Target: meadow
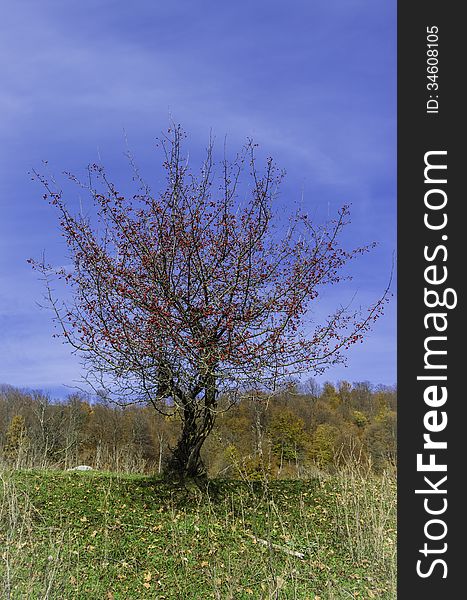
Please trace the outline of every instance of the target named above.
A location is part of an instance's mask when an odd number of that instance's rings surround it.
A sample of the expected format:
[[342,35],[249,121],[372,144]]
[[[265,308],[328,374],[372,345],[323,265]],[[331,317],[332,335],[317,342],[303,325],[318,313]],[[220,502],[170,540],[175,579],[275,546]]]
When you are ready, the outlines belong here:
[[396,598],[396,480],[393,468],[377,474],[360,466],[348,466],[334,474],[319,474],[311,479],[258,481],[212,479],[202,491],[196,486],[179,486],[153,476],[104,472],[73,472],[45,470],[1,470],[0,507],[0,593],[5,599],[116,600],[143,599],[262,599],[297,599],[302,600]]

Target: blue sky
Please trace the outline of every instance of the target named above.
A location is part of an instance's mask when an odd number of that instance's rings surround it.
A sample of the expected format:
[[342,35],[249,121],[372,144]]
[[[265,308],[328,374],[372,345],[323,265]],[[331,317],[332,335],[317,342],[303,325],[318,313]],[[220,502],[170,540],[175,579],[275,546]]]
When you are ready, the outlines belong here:
[[[45,390],[62,396],[80,375],[79,362],[61,342],[54,339],[50,313],[38,307],[44,289],[25,259],[39,256],[45,250],[50,261],[60,265],[66,261],[53,210],[41,200],[42,191],[27,172],[48,159],[51,170],[80,173],[89,162],[101,159],[110,173],[125,180],[123,155],[127,142],[146,177],[156,172],[159,158],[154,151],[154,140],[172,117],[189,132],[188,149],[195,162],[211,131],[222,140],[226,134],[230,148],[236,149],[250,136],[288,172],[281,199],[286,203],[298,201],[318,220],[324,220],[345,203],[352,203],[352,224],[345,235],[350,246],[377,240],[378,248],[356,264],[354,281],[340,291],[333,289],[325,297],[322,311],[357,294],[357,303],[373,302],[387,285],[396,244],[396,3],[383,0],[226,1],[180,1],[176,2],[87,0],[75,3],[52,0],[19,0],[4,7],[0,27],[0,360],[0,383]],[[331,369],[319,380],[369,381],[391,385],[396,382],[395,298],[366,341],[349,353],[348,367]]]

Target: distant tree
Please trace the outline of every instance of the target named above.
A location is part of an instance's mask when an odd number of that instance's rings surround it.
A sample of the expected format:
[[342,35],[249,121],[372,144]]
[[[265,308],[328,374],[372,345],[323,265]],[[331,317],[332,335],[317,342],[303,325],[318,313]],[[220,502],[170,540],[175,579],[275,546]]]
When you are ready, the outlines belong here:
[[64,418],[62,424],[62,434],[64,438],[64,447],[62,453],[62,458],[65,468],[73,467],[79,464],[81,451],[82,451],[85,439],[84,433],[88,425],[92,410],[88,402],[85,401],[82,395],[76,394],[72,394],[67,399],[64,408]]
[[274,413],[270,421],[268,429],[272,444],[272,450],[280,462],[279,470],[281,470],[284,461],[297,461],[299,456],[303,451],[307,442],[307,437],[305,432],[303,420],[298,417],[290,410],[282,410]]
[[333,411],[337,411],[341,407],[342,403],[342,398],[334,386],[330,382],[326,382],[323,386],[323,390],[321,396],[321,400],[327,404]]
[[14,415],[12,418],[6,433],[6,441],[4,451],[5,457],[10,461],[14,462],[16,466],[19,466],[28,446],[28,439],[25,418],[21,415]]
[[320,467],[324,467],[332,463],[333,463],[338,447],[338,442],[340,435],[340,431],[337,426],[326,423],[321,423],[316,429],[313,435],[310,454],[312,458]]
[[[345,350],[363,337],[382,310],[386,294],[372,306],[354,311],[342,306],[331,312],[324,322],[310,327],[310,305],[318,300],[322,287],[340,282],[346,262],[367,251],[372,245],[346,250],[340,245],[340,234],[348,222],[349,210],[345,205],[334,220],[319,226],[300,211],[286,222],[273,216],[273,203],[283,176],[268,157],[263,172],[258,171],[255,144],[250,141],[231,163],[224,158],[216,172],[211,141],[200,174],[195,176],[182,152],[183,131],[176,126],[161,140],[167,181],[163,192],[155,195],[134,169],[139,188],[136,194],[126,197],[109,179],[101,165],[90,164],[85,183],[69,177],[89,191],[93,206],[88,215],[73,213],[63,191],[53,181],[35,173],[46,188],[45,198],[58,210],[61,230],[69,249],[74,268],[55,270],[43,261],[31,261],[46,279],[49,298],[64,339],[83,357],[88,383],[118,402],[147,402],[163,413],[178,411],[182,430],[167,469],[181,477],[197,477],[205,472],[200,450],[214,425],[221,393],[241,391],[247,386],[273,390],[282,379],[306,372],[321,373],[330,365],[344,360]],[[52,293],[53,273],[71,286],[73,301],[61,304]]]
[[363,412],[373,417],[378,412],[378,407],[375,402],[372,385],[366,381],[364,382],[358,382],[354,383],[351,395],[351,403],[354,408]]
[[355,410],[351,412],[352,421],[357,427],[362,428],[366,426],[368,422],[368,420],[365,414],[360,411],[356,410]]
[[394,411],[384,410],[377,415],[373,423],[370,425],[365,433],[365,441],[375,469],[380,470],[384,468],[387,464],[394,464],[397,459],[397,416]]
[[46,466],[52,450],[53,449],[54,437],[52,413],[50,409],[50,398],[42,393],[33,392],[31,396],[30,417],[30,429],[29,434],[30,444],[33,456],[33,460],[42,466]]
[[314,399],[318,398],[321,392],[321,388],[317,381],[312,377],[309,377],[305,383],[304,388],[304,393],[308,395],[313,399]]

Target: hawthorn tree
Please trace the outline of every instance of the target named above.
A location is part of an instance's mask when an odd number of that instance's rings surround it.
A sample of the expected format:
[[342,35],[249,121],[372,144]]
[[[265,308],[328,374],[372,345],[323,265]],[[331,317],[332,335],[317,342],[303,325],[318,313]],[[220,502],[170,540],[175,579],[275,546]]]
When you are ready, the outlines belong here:
[[[150,402],[158,412],[177,415],[181,422],[181,433],[168,464],[169,472],[183,478],[204,475],[200,449],[213,427],[221,393],[235,399],[235,394],[247,388],[274,390],[282,379],[305,372],[321,373],[330,365],[344,360],[344,351],[363,337],[382,310],[386,293],[373,305],[356,311],[340,305],[321,323],[313,324],[309,313],[324,286],[337,284],[344,276],[343,268],[349,260],[369,250],[372,245],[346,250],[340,245],[340,234],[348,222],[349,210],[345,205],[332,221],[317,226],[300,210],[285,220],[275,214],[274,203],[283,175],[269,157],[259,169],[255,144],[250,140],[233,160],[214,161],[214,145],[210,141],[200,172],[195,175],[182,151],[184,133],[178,125],[161,138],[159,146],[163,151],[166,180],[163,191],[154,194],[134,167],[135,195],[123,195],[112,182],[101,165],[90,164],[85,183],[68,173],[67,176],[90,192],[92,217],[73,213],[64,191],[52,180],[34,172],[46,188],[44,198],[58,210],[61,231],[69,248],[73,268],[55,269],[43,261],[31,261],[47,281],[48,296],[62,337],[82,356],[88,384],[117,402]],[[59,302],[52,292],[52,278],[58,276],[70,286],[72,300]]]

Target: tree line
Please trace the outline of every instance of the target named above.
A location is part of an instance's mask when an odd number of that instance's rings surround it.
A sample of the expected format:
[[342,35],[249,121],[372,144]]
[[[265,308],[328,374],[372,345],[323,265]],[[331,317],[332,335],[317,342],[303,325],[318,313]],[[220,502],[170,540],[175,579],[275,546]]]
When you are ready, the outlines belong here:
[[[257,478],[266,475],[279,478],[308,477],[319,471],[333,471],[350,460],[371,465],[376,472],[396,462],[396,437],[397,395],[395,387],[372,386],[367,382],[318,385],[311,380],[303,385],[291,380],[273,395],[254,389],[246,392],[231,406],[228,396],[220,397],[217,417],[212,433],[203,447],[202,457],[210,476]],[[64,400],[55,400],[42,392],[21,390],[10,386],[1,386],[0,391],[0,461],[11,468],[49,468],[68,469],[80,464],[87,464],[97,469],[121,472],[164,473],[183,426],[182,420],[176,413],[170,416],[160,415],[148,404],[120,406],[99,398],[92,400],[81,394],[73,393]]]

